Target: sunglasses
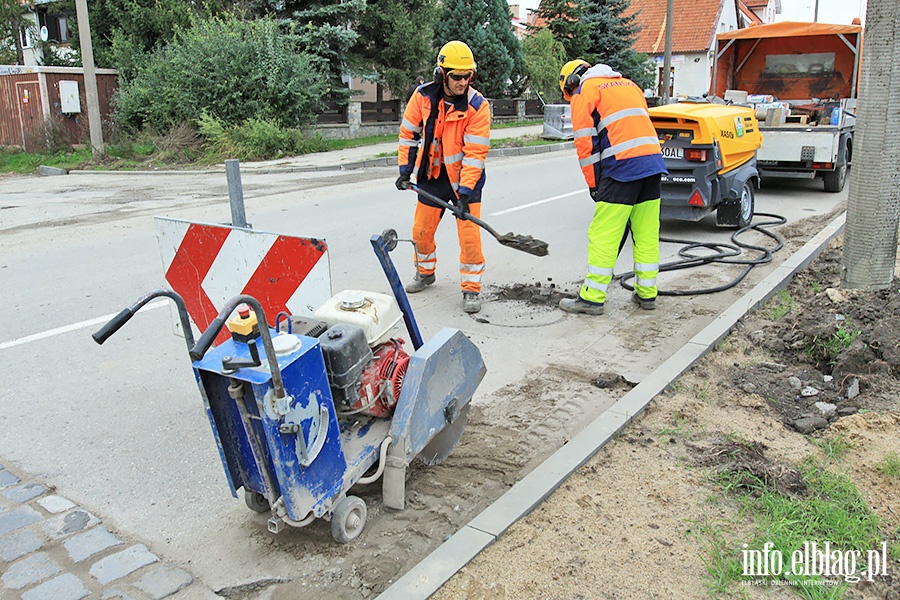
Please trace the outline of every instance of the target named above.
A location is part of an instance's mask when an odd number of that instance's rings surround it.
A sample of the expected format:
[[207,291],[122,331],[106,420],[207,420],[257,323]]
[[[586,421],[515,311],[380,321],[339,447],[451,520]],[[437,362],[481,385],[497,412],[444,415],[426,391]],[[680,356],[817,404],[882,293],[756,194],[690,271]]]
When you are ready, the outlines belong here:
[[448,76],[451,80],[456,81],[460,81],[467,80],[471,79],[474,73],[470,71],[462,74],[458,73],[449,73]]

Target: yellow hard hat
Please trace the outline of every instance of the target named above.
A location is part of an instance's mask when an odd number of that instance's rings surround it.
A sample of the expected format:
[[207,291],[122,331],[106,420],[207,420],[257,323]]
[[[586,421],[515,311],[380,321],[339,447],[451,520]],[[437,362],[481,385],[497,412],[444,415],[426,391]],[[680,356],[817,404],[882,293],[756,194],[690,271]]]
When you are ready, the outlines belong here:
[[579,86],[581,75],[592,65],[581,59],[577,59],[567,62],[561,69],[559,79],[559,85],[565,100],[568,101],[571,99],[571,93]]
[[437,66],[441,68],[446,72],[453,70],[475,70],[476,66],[472,52],[468,45],[461,41],[456,40],[446,43],[440,50],[437,59]]

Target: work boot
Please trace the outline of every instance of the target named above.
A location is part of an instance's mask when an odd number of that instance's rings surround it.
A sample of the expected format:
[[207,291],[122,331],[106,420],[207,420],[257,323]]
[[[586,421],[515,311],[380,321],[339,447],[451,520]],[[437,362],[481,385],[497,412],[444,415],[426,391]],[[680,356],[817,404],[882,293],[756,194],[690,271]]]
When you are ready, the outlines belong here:
[[463,307],[465,312],[471,314],[480,312],[481,308],[481,304],[479,294],[474,292],[463,292]]
[[639,297],[635,292],[632,296],[632,302],[640,306],[641,309],[646,310],[655,310],[656,306],[655,297],[653,298],[647,299]]
[[413,281],[405,287],[406,293],[417,293],[423,290],[428,286],[432,285],[435,281],[435,274],[423,275],[417,272]]
[[559,306],[563,311],[571,313],[594,315],[602,315],[604,311],[604,307],[605,303],[597,303],[588,301],[583,299],[580,296],[576,298],[565,298],[559,301]]

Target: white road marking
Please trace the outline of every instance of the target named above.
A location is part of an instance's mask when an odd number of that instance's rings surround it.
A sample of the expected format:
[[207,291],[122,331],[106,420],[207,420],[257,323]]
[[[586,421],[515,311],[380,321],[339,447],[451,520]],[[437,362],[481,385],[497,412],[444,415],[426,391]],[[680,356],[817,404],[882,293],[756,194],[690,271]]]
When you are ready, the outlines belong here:
[[551,202],[587,192],[587,190],[578,190],[573,192],[572,192],[533,202],[519,206],[495,212],[488,215],[490,217],[499,216],[515,212],[543,204]]
[[[113,318],[117,313],[107,315],[103,316],[56,328],[27,336],[0,343],[0,350],[1,350],[44,339],[57,335],[99,325],[104,324]],[[159,308],[168,305],[168,300],[161,300],[149,303],[142,307],[140,311],[144,311]]]

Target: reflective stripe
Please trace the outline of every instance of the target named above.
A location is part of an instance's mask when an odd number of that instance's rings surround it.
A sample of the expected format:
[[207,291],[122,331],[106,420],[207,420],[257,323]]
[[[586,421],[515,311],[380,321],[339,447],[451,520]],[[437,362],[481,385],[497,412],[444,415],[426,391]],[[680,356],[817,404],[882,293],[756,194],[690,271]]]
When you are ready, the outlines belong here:
[[629,108],[627,109],[620,110],[609,115],[600,121],[598,125],[599,129],[604,129],[611,123],[624,118],[636,116],[649,116],[648,111],[642,108]]
[[451,182],[451,188],[455,191],[457,191],[458,190],[460,186],[458,182]]
[[592,265],[588,265],[588,273],[599,276],[613,276],[614,268],[606,268],[596,267]]
[[419,261],[417,266],[421,269],[430,270],[434,270],[436,266],[436,261],[426,261],[428,262]]
[[399,141],[399,145],[402,146],[416,147],[420,144],[417,140],[414,140],[403,138],[402,137]]
[[456,154],[447,156],[444,157],[444,164],[450,164],[458,162],[463,159],[464,155],[462,152]]
[[483,272],[485,267],[485,263],[477,264],[467,264],[461,263],[459,268],[461,271],[478,272]]
[[421,261],[434,260],[436,257],[436,253],[434,252],[427,254],[422,254],[417,252],[416,255],[418,260]]
[[658,146],[659,142],[658,138],[649,136],[636,138],[617,144],[606,149],[601,153],[601,158],[607,158],[619,152],[643,145],[654,144]]
[[646,287],[654,287],[656,284],[656,278],[648,279],[644,279],[638,276],[635,281],[635,285]]
[[465,158],[461,161],[463,166],[467,166],[474,167],[482,169],[484,168],[484,161],[479,160],[471,158]]
[[471,143],[485,145],[490,145],[490,140],[488,137],[478,136],[466,134],[463,139],[465,143]]
[[604,293],[608,290],[609,284],[599,283],[589,279],[584,279],[584,285],[589,288],[597,290]]
[[658,271],[659,267],[659,263],[634,263],[634,271]]
[[402,121],[401,126],[414,133],[422,133],[422,127],[416,125],[404,118]]
[[586,128],[580,129],[574,132],[574,137],[575,139],[583,137],[589,137],[597,135],[598,131],[595,127]]
[[600,161],[601,157],[600,153],[595,153],[584,159],[580,159],[579,163],[581,167],[586,167],[596,163]]
[[481,274],[475,275],[461,274],[460,278],[461,282],[468,283],[479,283],[481,280]]

